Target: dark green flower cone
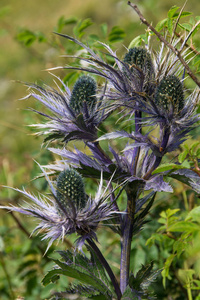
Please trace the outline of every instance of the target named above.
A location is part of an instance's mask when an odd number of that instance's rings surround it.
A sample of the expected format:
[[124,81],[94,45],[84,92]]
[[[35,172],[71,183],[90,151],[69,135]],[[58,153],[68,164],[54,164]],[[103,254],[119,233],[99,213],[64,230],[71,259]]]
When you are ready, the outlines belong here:
[[129,65],[130,69],[132,71],[138,68],[143,71],[144,77],[144,82],[143,87],[144,85],[144,91],[148,92],[151,88],[152,90],[152,86],[154,79],[154,70],[153,65],[150,54],[148,53],[146,49],[134,47],[134,48],[129,49],[128,53],[125,56],[123,61]]
[[66,208],[70,208],[70,201],[73,201],[72,202],[77,209],[78,210],[84,208],[86,204],[86,197],[85,193],[83,180],[81,176],[76,170],[72,169],[67,169],[59,174],[57,181],[57,198],[60,203]]
[[155,94],[155,101],[158,107],[160,106],[160,107],[168,112],[170,107],[172,104],[174,112],[178,113],[183,109],[184,105],[184,96],[182,83],[180,81],[177,77],[173,75],[169,75],[169,76],[163,78],[157,88]]
[[72,91],[72,92],[69,105],[76,113],[80,113],[83,107],[83,106],[84,101],[87,105],[87,109],[93,110],[97,102],[96,93],[97,88],[95,80],[92,77],[83,75],[83,76],[79,78],[76,82]]
[[130,66],[135,65],[139,67],[139,68],[143,70],[145,68],[150,71],[152,68],[152,63],[150,55],[147,51],[147,50],[140,48],[135,47],[130,49],[129,50],[127,54],[126,54],[124,58],[124,62],[130,65]]

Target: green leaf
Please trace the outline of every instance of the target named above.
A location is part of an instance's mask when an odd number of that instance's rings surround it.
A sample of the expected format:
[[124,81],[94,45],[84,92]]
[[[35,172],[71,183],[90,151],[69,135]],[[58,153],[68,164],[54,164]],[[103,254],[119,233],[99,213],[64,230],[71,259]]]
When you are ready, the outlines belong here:
[[[174,215],[179,211],[181,210],[179,209],[167,209],[164,213],[166,214],[166,218],[169,218]],[[163,213],[162,211],[160,215],[163,216],[162,213]]]
[[121,28],[119,26],[115,26],[111,29],[111,33],[110,31],[108,38],[109,42],[114,43],[114,42],[118,42],[123,40],[125,36],[125,31]]
[[167,25],[168,30],[171,35],[172,35],[173,29],[173,23],[172,19],[168,18]]
[[200,223],[200,206],[193,208],[188,214],[186,220],[192,219],[194,221]]
[[191,233],[195,231],[199,231],[200,229],[200,225],[186,221],[180,221],[175,223],[169,227],[168,228],[169,231],[172,232],[191,232]]
[[26,29],[24,30],[23,30],[19,33],[17,35],[17,40],[24,43],[25,46],[29,46],[34,43],[34,40],[35,42],[37,38],[36,35],[31,31]]
[[178,159],[179,163],[183,163],[183,162],[185,159],[189,151],[186,149],[184,151],[179,154]]
[[[180,18],[185,17],[192,15],[192,13],[191,12],[183,11],[181,14]],[[173,18],[177,18],[179,15],[178,11],[177,13],[174,13]]]
[[161,273],[163,278],[163,285],[165,289],[166,287],[166,281],[167,277],[169,279],[171,279],[171,277],[169,273],[169,270],[172,263],[175,257],[175,254],[171,254],[167,259],[165,262],[164,268]]
[[78,78],[79,76],[76,71],[71,71],[73,72],[70,72],[67,74],[66,75],[63,79],[63,81],[64,83],[69,85],[70,86],[75,83],[75,82]]
[[[54,262],[62,266],[62,270],[61,268],[49,271],[47,275],[43,278],[42,282],[45,286],[50,283],[55,281],[55,279],[56,277],[61,275],[68,276],[75,279],[79,280],[82,283],[90,285],[98,290],[102,293],[105,294],[107,290],[106,288],[99,279],[94,276],[90,275],[75,269],[73,266],[67,266],[66,264],[62,263],[59,261],[54,260]],[[107,299],[112,299],[109,297],[107,297]]]
[[107,35],[108,29],[107,23],[104,23],[100,25],[101,30],[104,37],[104,39]]
[[153,174],[155,174],[171,170],[172,171],[180,169],[181,169],[185,168],[183,166],[172,163],[165,163],[167,164],[163,164],[156,168],[152,173]]
[[175,5],[173,6],[172,6],[168,12],[168,18],[172,18],[173,17],[175,13],[179,8],[179,7]]
[[173,252],[177,254],[178,259],[179,258],[181,254],[185,251],[186,247],[186,243],[179,239],[180,240],[175,241],[173,245]]
[[137,37],[133,39],[130,43],[128,47],[128,49],[135,47],[137,47],[141,45],[142,40],[141,36],[137,36]]
[[95,254],[92,249],[88,246],[91,255],[91,259],[90,259],[83,255],[79,253],[74,254],[68,250],[69,251],[57,251],[61,256],[64,261],[56,260],[52,260],[60,267],[52,271],[58,271],[57,273],[51,271],[45,276],[43,280],[43,284],[45,285],[49,284],[52,280],[52,275],[55,280],[55,275],[59,276],[62,275],[71,277],[76,279],[80,281],[80,283],[88,285],[92,287],[97,291],[104,295],[106,299],[110,300],[112,294],[116,295],[115,294],[113,287],[107,277],[103,267],[98,260]]
[[195,66],[199,64],[200,64],[200,54],[199,54],[195,56],[192,60],[193,65]]
[[61,32],[64,26],[68,25],[75,24],[77,23],[77,19],[76,17],[72,17],[67,19],[63,16],[61,16],[58,21],[57,24],[56,32],[57,30],[57,32]]
[[180,28],[189,32],[191,31],[192,27],[191,25],[187,23],[183,23],[183,24],[178,23],[178,25]]
[[149,265],[144,266],[143,264],[141,268],[137,273],[135,277],[133,274],[130,275],[129,284],[126,289],[122,297],[123,300],[128,300],[133,299],[137,300],[142,299],[150,299],[150,295],[151,297],[153,293],[148,291],[149,286],[153,283],[160,272],[160,270],[158,271],[152,271],[153,265],[152,261]]
[[16,39],[17,37],[17,40],[23,43],[24,43],[25,46],[29,46],[33,44],[36,40],[39,42],[45,42],[46,40],[46,39],[43,33],[39,32],[33,32],[27,29],[23,29],[25,30],[22,30],[18,33]]
[[75,35],[79,37],[79,38],[84,34],[84,30],[91,26],[93,23],[90,18],[88,18],[84,20],[80,20],[77,25],[74,29],[74,31]]
[[162,27],[166,27],[167,26],[168,18],[166,18],[157,23],[156,27],[154,28],[158,31],[160,31],[164,28]]
[[180,165],[184,168],[189,169],[190,169],[190,162],[186,160]]
[[194,154],[194,151],[196,147],[200,145],[200,144],[197,140],[196,142],[194,142],[190,148],[191,153]]

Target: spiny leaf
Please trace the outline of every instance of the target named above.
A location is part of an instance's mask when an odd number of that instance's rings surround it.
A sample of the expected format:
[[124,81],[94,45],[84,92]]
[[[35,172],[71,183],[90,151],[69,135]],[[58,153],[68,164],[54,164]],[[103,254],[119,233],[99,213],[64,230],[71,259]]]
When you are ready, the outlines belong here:
[[176,179],[183,183],[187,184],[189,186],[195,191],[198,193],[200,193],[200,176],[193,171],[188,169],[179,169],[181,170],[176,170],[169,174],[168,176]]
[[[79,280],[81,283],[85,284],[90,285],[105,295],[108,291],[105,285],[97,278],[92,274],[87,274],[86,272],[82,272],[76,269],[75,265],[69,266],[57,260],[53,260],[55,263],[61,267],[57,269],[49,271],[45,277],[43,278],[42,282],[45,286],[53,281],[55,281],[55,278],[59,278],[57,276],[63,275],[66,276]],[[110,297],[106,295],[108,300],[112,299]]]
[[51,277],[57,275],[63,275],[71,277],[77,279],[82,283],[93,287],[97,291],[104,295],[106,299],[111,299],[111,295],[114,294],[114,290],[107,277],[105,273],[104,269],[89,246],[88,247],[90,251],[92,258],[90,259],[86,257],[79,253],[74,254],[70,251],[58,251],[64,261],[57,260],[53,260],[61,269],[56,269],[58,273],[49,271],[51,272],[49,276],[45,276],[43,283],[45,285],[51,282]]

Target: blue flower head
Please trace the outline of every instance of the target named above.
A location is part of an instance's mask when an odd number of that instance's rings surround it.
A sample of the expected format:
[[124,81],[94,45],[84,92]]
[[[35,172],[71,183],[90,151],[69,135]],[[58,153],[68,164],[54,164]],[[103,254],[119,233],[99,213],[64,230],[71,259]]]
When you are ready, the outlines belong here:
[[92,198],[85,193],[83,179],[75,169],[70,168],[61,172],[58,177],[56,187],[54,187],[53,182],[50,181],[45,171],[42,169],[51,189],[52,196],[48,197],[44,195],[40,195],[39,198],[23,190],[14,189],[21,193],[24,197],[29,199],[31,202],[25,202],[25,205],[17,207],[12,205],[8,206],[0,206],[0,208],[18,212],[29,216],[33,216],[40,221],[34,231],[40,231],[45,232],[43,239],[48,239],[49,241],[47,250],[55,240],[64,239],[64,237],[73,233],[76,233],[79,237],[77,241],[77,246],[81,248],[86,239],[96,239],[96,231],[100,222],[107,220],[113,217],[117,212],[109,201],[110,193],[107,191],[110,185],[110,181],[107,187],[103,190],[103,176],[101,176],[100,183],[96,194],[94,198]]
[[[106,119],[110,112],[106,107],[106,104],[102,96],[97,97],[97,86],[95,80],[89,76],[82,76],[76,82],[72,91],[58,78],[62,85],[62,88],[58,87],[59,91],[49,87],[45,88],[32,84],[27,84],[33,90],[25,99],[31,96],[40,101],[51,112],[49,113],[37,111],[37,112],[51,121],[41,124],[31,125],[43,130],[40,133],[46,135],[45,141],[59,140],[60,139],[66,143],[71,140],[94,141],[97,137],[97,129],[101,122]],[[36,89],[38,93],[34,93]]]
[[72,91],[72,93],[70,99],[69,105],[78,115],[83,109],[84,105],[86,105],[88,109],[92,111],[94,108],[97,102],[96,94],[97,92],[97,88],[95,80],[92,77],[83,75],[76,82]]
[[183,87],[181,81],[174,75],[170,75],[165,77],[164,77],[159,84],[156,90],[155,95],[155,102],[158,107],[161,111],[165,110],[166,113],[172,110],[176,113],[179,114],[179,113],[184,107],[184,98]]
[[77,209],[83,209],[86,205],[86,197],[83,180],[80,174],[74,169],[66,169],[60,173],[57,179],[57,199],[61,205],[67,209],[69,209],[69,203],[72,207],[72,205]]
[[125,63],[129,65],[129,69],[130,69],[132,73],[140,72],[139,76],[142,80],[142,84],[141,88],[141,92],[142,90],[148,94],[152,93],[154,89],[154,82],[155,78],[154,69],[151,57],[149,53],[146,49],[135,47],[134,48],[130,48],[128,52],[125,56],[123,60]]

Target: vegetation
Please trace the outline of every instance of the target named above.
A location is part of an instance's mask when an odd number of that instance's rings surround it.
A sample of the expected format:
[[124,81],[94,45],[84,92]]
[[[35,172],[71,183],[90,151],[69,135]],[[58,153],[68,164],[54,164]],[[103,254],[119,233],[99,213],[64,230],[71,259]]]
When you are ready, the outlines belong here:
[[[49,191],[48,182],[52,193],[57,200],[57,211],[62,220],[65,209],[83,213],[82,217],[90,230],[86,236],[85,229],[80,222],[78,230],[69,223],[70,236],[55,232],[63,238],[61,243],[48,244],[41,233],[36,236],[30,234],[35,227],[34,220],[25,218],[12,211],[9,215],[1,210],[0,245],[0,294],[2,299],[15,299],[22,296],[26,299],[70,299],[71,295],[79,294],[76,299],[151,299],[153,293],[159,299],[199,299],[200,282],[199,231],[199,175],[200,144],[198,140],[198,98],[200,57],[199,52],[199,16],[195,16],[184,7],[172,6],[162,20],[155,20],[154,28],[151,24],[151,16],[144,19],[138,7],[129,3],[128,7],[121,5],[132,17],[137,14],[144,25],[133,36],[132,29],[134,23],[124,21],[124,27],[116,25],[113,17],[106,23],[101,21],[96,24],[86,14],[86,18],[58,16],[52,26],[59,35],[48,36],[45,32],[34,30],[31,25],[14,32],[15,39],[22,49],[24,55],[23,64],[33,69],[32,76],[24,72],[19,77],[19,71],[13,74],[17,80],[33,82],[38,78],[39,69],[55,67],[67,63],[67,67],[62,67],[52,70],[56,80],[62,79],[58,92],[62,95],[74,86],[68,109],[72,123],[63,129],[63,124],[58,124],[57,130],[45,121],[45,117],[49,118],[49,111],[31,98],[25,101],[16,101],[13,109],[32,106],[39,114],[25,110],[18,114],[10,112],[12,105],[2,102],[8,117],[1,121],[3,126],[15,127],[11,131],[7,129],[2,130],[2,168],[0,176],[3,185],[22,187],[48,195]],[[148,157],[153,160],[152,152],[155,156],[153,167],[150,163],[144,174],[134,173],[130,175],[120,161],[128,157],[120,155],[120,151],[138,151],[137,167],[144,171],[143,157],[140,152],[144,144],[148,145]],[[126,227],[133,231],[133,243],[129,238],[130,263],[126,260],[126,266],[121,265],[121,292],[114,281],[120,281],[120,235],[125,241],[128,233]],[[18,190],[1,188],[1,205],[8,207],[9,202],[19,208],[23,202]],[[128,86],[133,93],[130,100],[123,90],[123,98],[119,96],[119,86],[115,86],[115,70],[122,72],[126,78]],[[42,136],[31,137],[35,130],[32,126],[25,129],[21,123],[31,125],[44,122],[40,132],[45,135],[44,143],[55,147],[49,152],[45,147],[41,150],[40,145],[43,141]],[[53,90],[43,90],[40,85],[24,84],[32,89],[42,93],[48,100],[55,93],[61,103],[62,98]],[[126,217],[115,215],[116,211],[124,212],[127,200],[127,211],[134,209],[133,224],[128,224]],[[101,113],[102,107],[99,100],[102,95],[115,101],[115,106],[106,104],[103,119]],[[65,164],[70,163],[70,167],[76,167],[85,179],[83,184],[82,177],[73,169],[68,173],[62,173],[63,165],[60,156],[65,158]],[[103,192],[100,188],[98,193],[95,187],[101,176],[101,168],[107,187]],[[80,252],[74,257],[70,249],[74,247],[77,236],[75,232],[79,235],[78,247],[83,249],[85,257]],[[85,116],[89,113],[91,125],[90,130],[83,131],[84,124],[81,116]],[[100,87],[105,85],[104,74],[109,74],[111,90],[104,89],[99,93]],[[94,196],[97,204],[93,208],[95,212],[92,220],[87,210]],[[18,90],[9,89],[7,97],[13,92],[15,99],[23,95],[20,82]],[[6,22],[11,7],[5,6],[1,11],[1,18]],[[75,204],[62,202],[63,193],[69,193]],[[39,77],[52,86],[52,77],[47,72]],[[98,229],[99,250],[96,246],[96,230],[100,220],[105,226]],[[49,175],[55,181],[59,172],[56,193],[48,178]],[[78,181],[78,187],[64,181],[75,176]],[[32,157],[44,166],[48,166],[47,171],[42,168],[43,176],[37,163],[32,162]],[[2,37],[13,38],[5,25],[5,30],[1,32]],[[139,80],[144,77],[141,94],[136,90]],[[56,212],[45,206],[46,218]],[[83,93],[84,105],[79,100],[75,103],[78,93]],[[78,115],[76,122],[78,130],[73,131],[74,114]],[[150,192],[144,189],[142,180],[148,181]],[[83,75],[91,67],[93,71],[91,77]],[[109,197],[114,206],[103,206]],[[117,48],[117,60],[114,53],[101,43],[109,45],[114,52]],[[12,209],[25,214],[27,208]],[[46,237],[54,241],[55,231]],[[132,184],[131,177],[137,174],[137,181]],[[31,92],[32,96],[43,101],[35,92]],[[125,114],[124,107],[128,107],[130,114]],[[58,58],[60,54],[70,56],[66,58]],[[97,90],[98,100],[92,93]],[[98,145],[91,141],[98,138]],[[137,141],[137,145],[131,148],[132,143]],[[117,63],[124,67],[118,70]],[[132,133],[138,134],[136,141]],[[156,62],[159,54],[162,60]],[[155,104],[148,102],[155,98]],[[67,143],[66,151],[61,149]],[[149,134],[150,140],[143,139]],[[94,157],[90,160],[91,150]],[[127,141],[131,142],[127,150]],[[101,251],[106,258],[101,258]],[[147,121],[141,123],[142,117]],[[17,132],[24,131],[15,137]],[[77,131],[81,128],[81,136]],[[77,156],[81,160],[77,164]],[[156,177],[155,183],[150,181]],[[82,285],[78,284],[81,277]],[[102,60],[105,64],[102,70]],[[124,49],[123,44],[130,50]],[[184,91],[182,88],[184,77]],[[99,154],[103,150],[103,157]],[[133,203],[137,206],[130,207]]]

